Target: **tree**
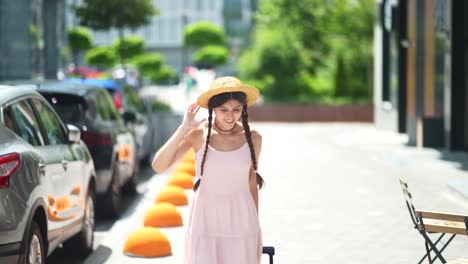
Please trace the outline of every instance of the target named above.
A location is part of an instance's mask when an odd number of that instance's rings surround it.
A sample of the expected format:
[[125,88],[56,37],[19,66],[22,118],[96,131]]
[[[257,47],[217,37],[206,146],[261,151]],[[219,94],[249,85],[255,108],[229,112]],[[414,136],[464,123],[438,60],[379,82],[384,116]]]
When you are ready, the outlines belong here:
[[332,0],[327,1],[319,0],[298,0],[294,1],[286,0],[260,0],[259,7],[259,11],[256,16],[259,26],[265,26],[267,30],[273,30],[273,27],[281,26],[289,32],[293,32],[303,47],[305,52],[304,54],[310,62],[308,70],[312,72],[316,70],[318,66],[322,65],[323,59],[330,51],[326,41],[330,32],[328,25],[331,19],[329,14],[333,7]]
[[225,46],[227,43],[227,37],[224,29],[210,22],[205,21],[201,21],[196,23],[192,24],[185,28],[184,33],[184,45],[187,47],[196,47],[198,50],[193,54],[192,59],[197,65],[203,68],[209,68],[221,65],[227,62],[229,55],[229,51]]
[[[374,2],[371,0],[359,0],[350,2],[346,0],[333,0],[334,7],[330,12],[331,19],[329,23],[329,27],[332,33],[328,39],[328,43],[334,54],[341,54],[343,66],[346,70],[346,91],[344,95],[349,98],[359,99],[364,98],[369,98],[371,94],[369,89],[372,85],[370,76],[372,72],[368,70],[372,68],[372,44],[373,40]],[[336,55],[330,54],[330,58]]]
[[241,78],[245,79],[250,83],[257,85],[262,89],[262,93],[267,97],[267,100],[279,101],[293,97],[297,97],[309,93],[309,89],[302,79],[306,76],[303,72],[307,67],[310,62],[304,52],[303,47],[295,34],[282,26],[278,26],[273,30],[267,30],[262,27],[258,28],[254,37],[254,44],[251,49],[241,55],[238,66],[238,68]]
[[[294,0],[260,0],[251,46],[243,52],[237,67],[242,78],[247,79],[249,83],[258,85],[262,88],[267,100],[277,101],[286,98],[309,98],[311,102],[335,95],[334,86],[336,82],[346,82],[346,96],[357,99],[369,97],[369,64],[372,60],[372,48],[374,12],[374,0]],[[337,73],[346,75],[346,80],[334,80]],[[337,95],[342,93],[338,90]]]
[[188,47],[200,47],[208,45],[225,45],[227,40],[226,34],[222,28],[210,22],[205,21],[201,21],[190,25],[185,28],[184,33],[184,45]]
[[78,60],[79,52],[88,50],[93,47],[92,46],[92,37],[90,32],[87,28],[81,27],[77,27],[73,28],[69,28],[67,33],[68,39],[68,45],[71,51],[73,59],[74,66],[78,66]]
[[117,57],[112,47],[97,47],[87,51],[85,57],[86,63],[90,65],[96,66],[100,68],[109,68],[113,66],[114,66],[117,61]]
[[347,90],[346,88],[348,84],[349,86],[347,79],[347,75],[346,71],[342,54],[339,54],[336,59],[337,59],[337,62],[335,74],[335,96],[338,97],[346,96],[347,94]]
[[[129,28],[133,30],[150,23],[152,17],[157,14],[157,10],[153,6],[151,0],[83,0],[83,5],[74,7],[76,15],[80,20],[81,25],[87,26],[96,30],[107,30],[114,28],[118,30],[120,40],[124,40],[124,29]],[[127,57],[125,53],[125,48],[121,48],[119,54],[122,65],[124,65]]]
[[146,77],[151,77],[153,73],[154,72],[159,70],[163,63],[163,56],[157,53],[145,53],[134,57],[130,60],[130,63],[134,64],[141,73]]
[[144,53],[145,49],[145,43],[143,38],[139,36],[127,36],[122,39],[116,40],[113,44],[114,49],[115,49],[117,54],[125,54],[127,59],[131,59],[131,58],[139,55]]
[[151,81],[155,83],[169,83],[174,80],[177,79],[177,74],[174,69],[167,65],[164,65],[152,73],[150,77]]
[[229,52],[227,48],[223,46],[215,45],[208,45],[201,48],[194,53],[192,58],[195,63],[203,68],[209,68],[224,64],[228,61]]

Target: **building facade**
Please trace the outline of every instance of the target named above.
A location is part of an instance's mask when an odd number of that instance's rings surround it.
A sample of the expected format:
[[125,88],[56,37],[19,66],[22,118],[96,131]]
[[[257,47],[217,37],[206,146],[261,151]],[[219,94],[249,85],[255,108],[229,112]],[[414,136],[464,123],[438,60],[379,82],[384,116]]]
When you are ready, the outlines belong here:
[[463,14],[468,12],[468,2],[453,0],[377,0],[376,5],[379,15],[375,25],[374,62],[374,119],[377,127],[408,134],[409,144],[418,146],[442,148],[453,150],[468,150],[468,75],[465,74],[468,63],[468,52],[465,42],[468,26],[468,19]]
[[61,68],[61,50],[66,44],[66,36],[65,13],[66,8],[65,1],[61,0],[30,0],[26,1],[0,1],[0,81],[37,78],[56,78],[58,70]]

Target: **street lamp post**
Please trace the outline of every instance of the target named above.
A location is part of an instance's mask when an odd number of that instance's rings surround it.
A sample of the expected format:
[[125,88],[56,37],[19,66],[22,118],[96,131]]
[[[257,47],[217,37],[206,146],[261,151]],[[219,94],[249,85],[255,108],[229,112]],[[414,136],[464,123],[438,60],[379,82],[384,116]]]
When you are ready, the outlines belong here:
[[184,72],[187,61],[187,48],[185,47],[184,38],[184,32],[188,22],[188,18],[186,12],[184,12],[186,11],[182,12],[182,41],[181,60],[181,74],[185,73]]

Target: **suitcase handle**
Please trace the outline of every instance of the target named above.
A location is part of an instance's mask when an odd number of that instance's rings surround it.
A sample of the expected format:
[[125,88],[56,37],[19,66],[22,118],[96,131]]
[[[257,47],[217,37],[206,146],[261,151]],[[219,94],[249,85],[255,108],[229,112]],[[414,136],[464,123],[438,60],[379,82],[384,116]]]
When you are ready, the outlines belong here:
[[268,263],[273,264],[273,257],[275,254],[275,248],[271,246],[265,246],[267,247],[263,247],[262,254],[268,254],[269,256],[269,260],[270,262]]

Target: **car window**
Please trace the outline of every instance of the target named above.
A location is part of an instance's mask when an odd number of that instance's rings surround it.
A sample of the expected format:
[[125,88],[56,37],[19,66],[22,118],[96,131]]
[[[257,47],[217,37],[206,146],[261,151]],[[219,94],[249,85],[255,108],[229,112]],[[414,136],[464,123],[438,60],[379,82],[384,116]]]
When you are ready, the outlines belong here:
[[19,135],[19,132],[14,120],[13,116],[11,112],[11,108],[9,107],[3,110],[3,122],[7,128],[8,128],[14,132],[15,133]]
[[99,92],[97,101],[97,105],[98,111],[103,120],[114,121],[120,120],[120,115],[116,108],[115,107],[111,97],[110,96],[105,90],[103,90]]
[[55,144],[66,144],[66,135],[64,130],[58,118],[47,104],[37,99],[32,99],[33,103],[36,109],[44,127],[45,132],[48,140],[48,143],[52,145]]
[[87,107],[82,97],[78,96],[59,93],[45,93],[41,93],[55,110],[62,120],[63,122],[68,123],[76,123],[84,120]]
[[132,87],[128,86],[123,86],[123,90],[127,99],[127,102],[129,110],[134,111],[141,113],[144,113],[145,109],[144,110],[144,105],[138,94]]
[[[9,116],[11,123],[5,124],[27,142],[32,145],[36,146],[40,146],[45,144],[45,142],[40,129],[39,123],[35,116],[31,106],[27,101],[20,101],[9,106],[4,112],[4,116]],[[14,123],[16,123],[16,127],[14,127]]]
[[98,101],[99,103],[99,93],[98,91],[94,91],[94,92],[87,95],[86,97],[87,107],[88,107],[87,116],[92,120],[102,120],[101,110]]
[[85,98],[84,98],[86,106],[87,111],[86,109],[85,115],[86,115],[88,119],[93,120],[100,120],[101,118],[98,114],[96,107],[97,104],[96,99],[96,93],[92,92],[88,94],[87,94]]

